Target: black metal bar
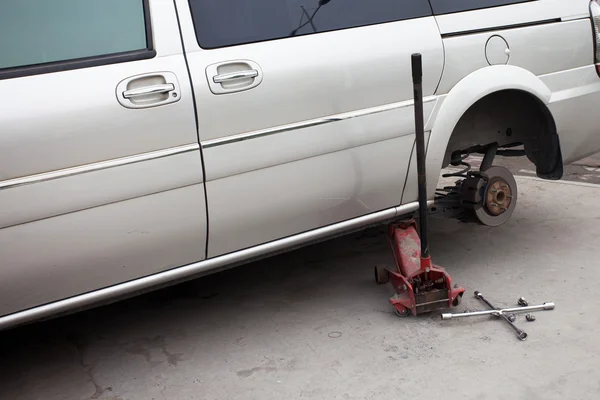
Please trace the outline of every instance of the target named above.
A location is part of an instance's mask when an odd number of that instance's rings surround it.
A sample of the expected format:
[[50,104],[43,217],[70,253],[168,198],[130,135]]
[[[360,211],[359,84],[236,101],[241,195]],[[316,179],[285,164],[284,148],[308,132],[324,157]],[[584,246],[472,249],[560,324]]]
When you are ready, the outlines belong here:
[[411,56],[412,71],[414,98],[415,124],[417,159],[418,187],[419,215],[419,223],[421,247],[421,257],[425,258],[429,257],[429,248],[427,218],[427,194],[426,171],[424,122],[423,111],[422,69],[422,55],[417,53]]
[[489,145],[486,151],[483,159],[480,166],[480,171],[484,171],[491,167],[498,150],[498,143],[491,143],[493,144]]

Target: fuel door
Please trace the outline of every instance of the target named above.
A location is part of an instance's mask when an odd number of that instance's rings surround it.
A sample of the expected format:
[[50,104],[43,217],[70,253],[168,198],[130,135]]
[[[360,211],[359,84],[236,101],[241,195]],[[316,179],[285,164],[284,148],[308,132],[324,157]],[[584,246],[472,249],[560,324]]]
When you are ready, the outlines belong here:
[[509,63],[510,57],[510,48],[508,44],[505,39],[501,36],[497,35],[492,35],[488,40],[486,44],[485,52],[487,61],[489,65],[504,65]]

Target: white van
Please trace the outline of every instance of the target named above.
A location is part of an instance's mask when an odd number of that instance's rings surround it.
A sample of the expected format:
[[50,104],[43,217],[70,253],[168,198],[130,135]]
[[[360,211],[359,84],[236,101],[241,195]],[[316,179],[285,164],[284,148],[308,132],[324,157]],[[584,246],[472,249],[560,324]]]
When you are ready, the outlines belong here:
[[[524,155],[536,164],[538,177],[560,180],[564,165],[600,150],[600,46],[600,6],[596,0],[130,0],[3,0],[0,11],[0,328],[13,326],[184,280],[373,224],[384,223],[416,211],[417,199],[413,97],[410,67],[411,53],[422,53],[423,65],[429,194],[432,200],[441,169],[473,152],[489,154],[482,172],[492,167],[493,154]],[[476,199],[480,222],[495,225],[509,217],[515,204],[508,191],[487,204],[486,195]],[[485,189],[485,180],[474,184]]]

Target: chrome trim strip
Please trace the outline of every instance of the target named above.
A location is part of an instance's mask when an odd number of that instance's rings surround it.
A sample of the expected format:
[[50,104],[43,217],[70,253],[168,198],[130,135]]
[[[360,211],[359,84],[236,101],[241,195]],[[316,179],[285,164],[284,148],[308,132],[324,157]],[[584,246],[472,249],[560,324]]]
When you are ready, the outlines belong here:
[[0,181],[0,190],[57,179],[85,173],[97,171],[116,167],[165,157],[184,153],[199,150],[200,146],[196,143],[171,148],[124,157],[90,164],[62,169],[23,177]]
[[561,21],[564,22],[574,21],[579,20],[589,20],[590,16],[589,14],[581,14],[577,15],[567,16],[561,17]]
[[[401,102],[388,104],[381,106],[373,107],[334,115],[327,117],[320,118],[258,130],[234,135],[222,138],[218,138],[204,141],[201,144],[203,149],[234,143],[246,140],[254,139],[294,130],[355,118],[408,107],[414,104],[413,99]],[[428,96],[423,99],[424,103],[434,102],[438,96]]]
[[460,36],[479,34],[489,32],[510,30],[541,25],[553,24],[562,22],[560,18],[552,18],[552,19],[533,21],[526,22],[514,24],[499,25],[473,29],[461,31],[454,31],[446,32],[441,35],[442,39],[450,38]]
[[[306,244],[325,239],[373,224],[384,222],[412,212],[418,210],[418,201],[407,204],[320,228],[253,247],[173,269],[76,296],[0,317],[0,330],[47,317],[64,313],[70,310],[85,307],[112,299],[121,300],[125,295],[180,282],[187,279],[196,278],[215,270],[229,268],[289,249],[295,248]],[[429,201],[429,206],[433,205],[433,201]]]

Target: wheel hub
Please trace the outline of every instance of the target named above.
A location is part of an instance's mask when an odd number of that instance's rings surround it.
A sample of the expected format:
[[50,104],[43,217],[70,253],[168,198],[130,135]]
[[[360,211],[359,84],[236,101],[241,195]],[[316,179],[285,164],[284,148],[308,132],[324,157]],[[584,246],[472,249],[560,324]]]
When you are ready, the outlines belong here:
[[508,210],[510,206],[513,197],[511,188],[508,182],[502,178],[496,177],[487,185],[486,194],[484,198],[484,206],[486,207],[490,214],[497,216],[502,214]]
[[482,224],[490,226],[498,226],[507,221],[512,214],[515,208],[517,199],[517,185],[513,175],[505,167],[493,166],[480,173],[486,183],[482,196],[480,206],[475,208],[475,215]]
[[518,191],[516,182],[513,175],[508,169],[498,166],[492,166],[484,170],[477,172],[467,172],[464,179],[457,181],[455,186],[449,186],[437,190],[433,209],[431,214],[447,218],[457,218],[464,222],[473,222],[473,216],[483,225],[492,226],[499,226],[508,220],[516,207]]

